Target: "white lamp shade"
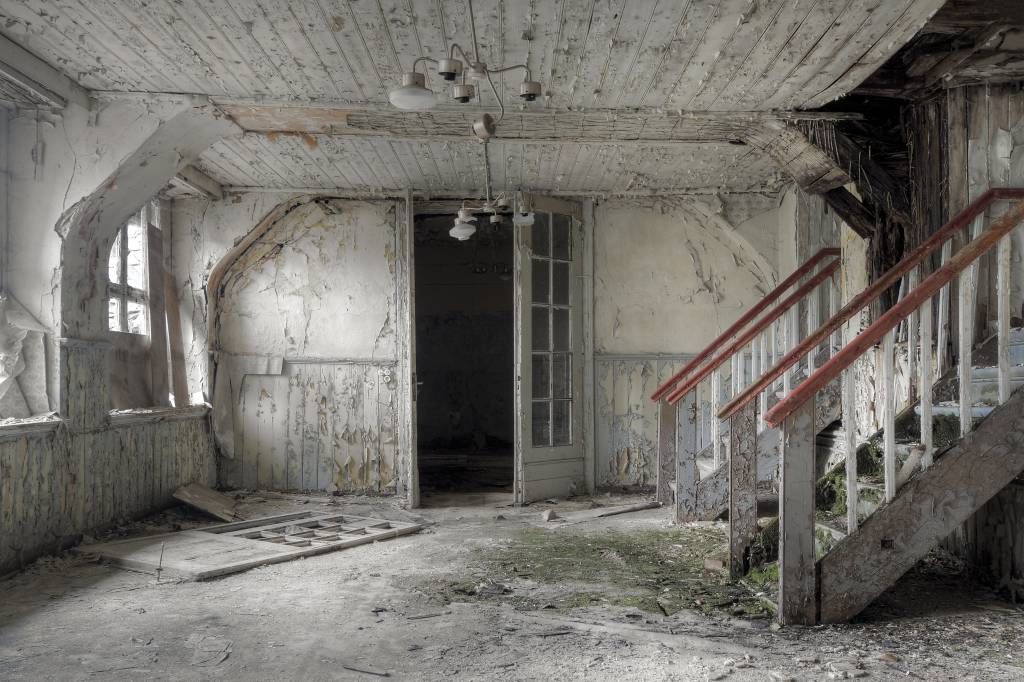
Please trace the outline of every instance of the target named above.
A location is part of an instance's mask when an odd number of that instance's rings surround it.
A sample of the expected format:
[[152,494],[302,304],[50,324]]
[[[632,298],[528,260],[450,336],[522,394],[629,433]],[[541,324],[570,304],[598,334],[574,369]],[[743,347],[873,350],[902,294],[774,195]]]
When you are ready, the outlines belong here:
[[449,235],[459,241],[466,241],[475,234],[477,228],[473,224],[457,220],[449,232]]
[[389,100],[393,106],[401,110],[422,111],[434,108],[437,102],[434,92],[426,88],[423,74],[415,72],[403,73],[403,85],[392,90],[389,94]]

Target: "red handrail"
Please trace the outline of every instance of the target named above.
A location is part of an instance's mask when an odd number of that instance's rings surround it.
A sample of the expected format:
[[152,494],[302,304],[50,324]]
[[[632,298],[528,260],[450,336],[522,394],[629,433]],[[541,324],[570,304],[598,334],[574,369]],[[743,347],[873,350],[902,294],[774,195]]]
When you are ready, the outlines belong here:
[[[763,311],[771,305],[773,301],[822,260],[829,257],[839,257],[840,249],[832,247],[828,247],[820,250],[813,255],[802,265],[764,297],[710,344],[670,378],[661,384],[651,396],[651,400],[656,402],[670,392],[675,385],[698,366],[720,346],[744,327]],[[758,322],[762,329],[766,325],[763,320]]]
[[867,328],[765,414],[765,421],[772,426],[777,426],[790,414],[835,378],[866,351],[902,322],[904,318],[937,293],[944,286],[995,245],[1024,219],[1024,201],[1021,201],[989,226],[982,234],[967,245]]
[[722,352],[704,366],[688,380],[672,391],[666,398],[669,405],[677,403],[687,393],[695,387],[716,369],[747,345],[754,337],[763,332],[765,328],[786,313],[794,304],[798,302],[823,282],[831,277],[839,267],[841,262],[837,259],[823,268],[788,297],[781,302],[760,321],[758,325],[751,327]]
[[[852,317],[925,259],[930,254],[981,214],[994,201],[1024,199],[1024,188],[995,188],[985,192],[936,232],[914,249],[902,260],[849,302],[801,343],[787,353],[767,372],[724,406],[718,413],[720,420],[729,418],[774,382],[797,361],[811,351]],[[807,380],[800,387],[807,385]]]

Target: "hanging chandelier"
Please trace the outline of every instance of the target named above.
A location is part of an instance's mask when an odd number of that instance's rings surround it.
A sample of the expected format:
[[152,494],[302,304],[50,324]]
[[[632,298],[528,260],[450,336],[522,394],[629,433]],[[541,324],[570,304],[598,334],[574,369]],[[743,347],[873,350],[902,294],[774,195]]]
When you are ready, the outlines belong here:
[[400,86],[390,91],[388,100],[396,108],[407,111],[425,111],[434,108],[438,103],[439,98],[433,90],[426,88],[426,74],[417,70],[421,63],[435,64],[438,75],[449,84],[447,96],[456,103],[468,103],[477,96],[479,87],[486,82],[498,104],[499,114],[496,120],[488,114],[483,114],[474,121],[472,132],[480,139],[486,141],[493,137],[504,114],[504,101],[493,81],[492,75],[518,70],[524,71],[524,80],[520,83],[518,96],[525,102],[533,102],[541,95],[542,87],[540,83],[531,79],[531,72],[526,64],[505,65],[492,67],[480,59],[472,0],[468,0],[468,8],[473,42],[471,58],[458,43],[452,43],[447,57],[438,60],[428,56],[420,56],[415,59],[411,71],[403,73]]

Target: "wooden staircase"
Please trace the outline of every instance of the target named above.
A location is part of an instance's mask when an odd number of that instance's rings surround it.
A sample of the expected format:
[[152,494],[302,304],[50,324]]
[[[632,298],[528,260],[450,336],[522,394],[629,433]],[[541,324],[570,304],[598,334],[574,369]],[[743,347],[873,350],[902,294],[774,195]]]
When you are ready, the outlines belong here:
[[977,427],[935,460],[934,464],[908,481],[891,502],[880,507],[856,532],[845,537],[817,562],[816,569],[819,584],[815,620],[819,622],[844,622],[855,616],[1004,487],[1024,471],[1024,392],[1018,390],[1003,404],[999,406]]
[[[804,281],[796,291],[749,314],[712,345],[721,352],[705,351],[651,397],[661,402],[659,449],[659,497],[667,501],[673,492],[679,521],[712,517],[728,507],[731,574],[736,578],[746,570],[758,533],[757,496],[767,482],[778,488],[779,620],[785,624],[840,622],[852,618],[1024,470],[1024,392],[1014,390],[1024,383],[1024,371],[1011,366],[1011,233],[1024,219],[1024,189],[989,189],[863,291],[839,308],[835,288],[820,261],[807,264],[779,287]],[[974,368],[976,308],[980,260],[990,254],[997,277],[995,350],[986,367]],[[820,519],[815,491],[822,471],[819,440],[827,440],[840,459],[845,519]],[[873,373],[882,430],[869,444],[857,436],[856,386]],[[898,300],[861,331],[853,322],[878,306],[882,295],[899,286]],[[877,481],[858,475],[858,451],[880,452]],[[698,459],[709,444],[697,437],[709,430],[713,465],[701,477]],[[896,442],[907,421],[918,424],[915,442]],[[948,427],[954,418],[954,434],[936,443],[936,420]],[[861,505],[860,494],[876,489],[880,504]],[[722,375],[729,373],[730,395],[720,393]],[[821,431],[840,414],[843,428]],[[933,400],[952,383],[955,396]],[[898,348],[905,369],[901,380],[896,371]],[[985,226],[986,212],[1001,215]],[[828,306],[822,306],[821,284],[828,295]],[[825,323],[817,324],[822,308],[827,307]]]

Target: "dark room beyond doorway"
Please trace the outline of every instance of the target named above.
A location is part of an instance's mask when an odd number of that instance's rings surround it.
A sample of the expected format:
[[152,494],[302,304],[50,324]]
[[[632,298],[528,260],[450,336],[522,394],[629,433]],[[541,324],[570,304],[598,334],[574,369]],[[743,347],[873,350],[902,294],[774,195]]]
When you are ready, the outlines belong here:
[[415,269],[418,463],[422,494],[478,492],[511,492],[513,483],[514,403],[514,300],[513,227],[507,218],[494,225],[481,218],[476,235],[460,243],[448,235],[455,215],[418,216],[415,225]]

